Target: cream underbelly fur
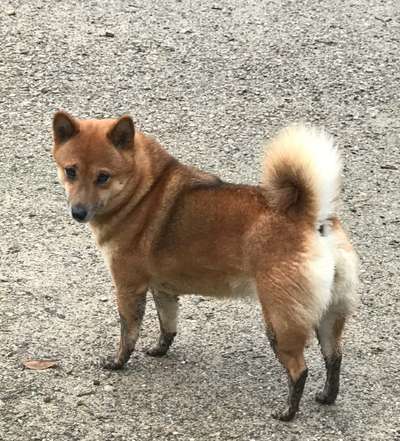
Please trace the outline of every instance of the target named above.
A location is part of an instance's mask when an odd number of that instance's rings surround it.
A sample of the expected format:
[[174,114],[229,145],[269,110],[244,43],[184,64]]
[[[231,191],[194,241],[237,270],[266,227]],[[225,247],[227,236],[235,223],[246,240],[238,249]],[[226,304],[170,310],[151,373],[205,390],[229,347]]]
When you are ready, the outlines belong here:
[[186,278],[182,277],[178,280],[161,280],[153,279],[150,284],[151,288],[155,289],[166,294],[175,295],[195,294],[220,298],[224,298],[228,297],[233,298],[245,298],[243,297],[257,298],[257,293],[255,280],[248,278],[236,278],[230,277],[227,279],[219,279],[217,283],[211,283],[206,279],[197,279],[190,277]]

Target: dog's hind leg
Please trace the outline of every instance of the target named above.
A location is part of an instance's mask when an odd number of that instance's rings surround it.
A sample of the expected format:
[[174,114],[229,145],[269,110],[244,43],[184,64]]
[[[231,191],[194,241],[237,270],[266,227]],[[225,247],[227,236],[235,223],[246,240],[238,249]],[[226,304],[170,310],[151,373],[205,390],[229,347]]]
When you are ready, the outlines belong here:
[[167,294],[157,290],[152,289],[153,298],[156,306],[160,327],[160,335],[158,341],[155,346],[147,350],[146,353],[151,356],[162,356],[166,354],[176,335],[177,330],[178,304],[178,300],[177,296]]
[[341,338],[346,320],[353,311],[357,305],[358,301],[357,287],[358,283],[358,258],[341,227],[338,220],[334,220],[332,224],[331,238],[335,264],[335,273],[331,293],[331,301],[327,309],[324,313],[316,330],[318,340],[320,344],[326,367],[326,380],[325,385],[322,391],[316,394],[316,400],[323,404],[331,404],[335,402],[339,389],[341,361],[342,361],[342,349]]
[[317,337],[320,344],[326,367],[326,381],[323,390],[316,394],[316,400],[322,404],[332,404],[336,399],[339,389],[341,363],[342,359],[341,338],[345,322],[345,317],[338,314],[333,310],[329,310],[324,314],[317,330]]
[[307,332],[300,328],[291,327],[289,330],[286,326],[281,327],[275,325],[272,331],[274,336],[272,340],[273,348],[278,359],[287,371],[289,392],[288,399],[288,404],[285,409],[274,412],[272,416],[283,421],[289,421],[293,419],[299,408],[300,401],[302,396],[308,372],[304,357],[304,350],[307,339]]
[[316,395],[316,399],[319,403],[326,404],[331,404],[335,402],[339,389],[340,372],[342,357],[342,348],[341,339],[346,319],[353,312],[358,300],[356,289],[357,285],[357,279],[358,263],[356,255],[352,252],[341,252],[336,254],[336,266],[335,277],[332,292],[332,301],[327,310],[323,315],[319,324],[316,330],[317,336],[325,362],[326,370],[326,381],[323,390]]
[[276,356],[287,371],[289,391],[287,407],[283,410],[276,411],[272,415],[275,419],[279,419],[283,421],[289,421],[293,419],[299,408],[300,401],[302,396],[308,372],[304,357],[304,350],[310,331],[305,325],[293,320],[285,313],[281,314],[281,308],[275,309],[273,303],[266,299],[271,297],[271,291],[265,296],[259,294],[259,296],[267,329],[267,334],[272,348]]

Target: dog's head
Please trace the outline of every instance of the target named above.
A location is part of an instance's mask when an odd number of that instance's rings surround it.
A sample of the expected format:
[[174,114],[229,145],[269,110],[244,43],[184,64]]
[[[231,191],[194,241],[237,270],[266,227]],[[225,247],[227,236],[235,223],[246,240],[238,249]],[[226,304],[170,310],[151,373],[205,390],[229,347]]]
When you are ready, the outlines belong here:
[[120,205],[125,194],[124,189],[135,179],[134,166],[134,155],[135,129],[132,119],[128,116],[124,116],[117,120],[79,120],[64,112],[57,112],[54,117],[53,122],[54,145],[53,154],[57,166],[59,179],[65,188],[71,210],[72,217],[79,222],[87,222],[95,218],[110,213]]

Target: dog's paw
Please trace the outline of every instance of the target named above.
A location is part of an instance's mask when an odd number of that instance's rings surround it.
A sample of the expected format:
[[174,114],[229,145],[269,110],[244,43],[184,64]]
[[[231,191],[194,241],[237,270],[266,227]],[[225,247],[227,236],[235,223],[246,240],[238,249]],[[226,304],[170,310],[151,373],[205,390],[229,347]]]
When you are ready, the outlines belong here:
[[315,399],[318,403],[326,405],[330,405],[334,403],[336,398],[336,396],[331,395],[324,391],[316,393],[315,398]]
[[159,345],[156,345],[146,350],[146,354],[153,357],[161,357],[167,354],[168,350],[169,349]]
[[294,416],[295,418],[296,413],[293,409],[287,408],[285,410],[281,410],[281,409],[274,411],[271,416],[275,419],[287,422],[293,420]]
[[124,365],[123,363],[119,362],[112,357],[101,358],[99,364],[102,369],[109,370],[119,370],[123,369]]

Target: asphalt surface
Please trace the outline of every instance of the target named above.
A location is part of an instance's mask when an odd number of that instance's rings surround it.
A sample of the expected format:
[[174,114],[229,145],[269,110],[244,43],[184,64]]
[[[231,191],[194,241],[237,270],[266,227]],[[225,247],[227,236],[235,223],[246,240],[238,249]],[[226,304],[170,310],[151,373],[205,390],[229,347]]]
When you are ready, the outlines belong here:
[[[399,270],[400,78],[400,5],[398,0],[244,1],[105,1],[2,0],[0,6],[0,440],[400,440]],[[52,113],[61,108],[81,117],[107,117],[129,112],[142,130],[155,134],[170,151],[184,161],[216,173],[231,181],[256,183],[259,178],[259,158],[263,140],[291,121],[306,120],[327,128],[337,139],[345,159],[342,215],[361,258],[361,305],[346,331],[342,387],[336,406],[323,407],[314,402],[314,394],[323,384],[324,367],[315,341],[306,352],[310,373],[298,418],[290,425],[272,420],[271,411],[286,398],[286,378],[267,343],[258,304],[208,301],[194,297],[183,298],[179,335],[167,359],[152,359],[142,352],[156,338],[158,322],[150,299],[138,351],[123,372],[106,373],[97,366],[98,358],[114,352],[119,331],[111,280],[87,228],[70,220],[50,155]],[[21,368],[21,361],[31,358],[57,358],[59,367],[40,372]]]

